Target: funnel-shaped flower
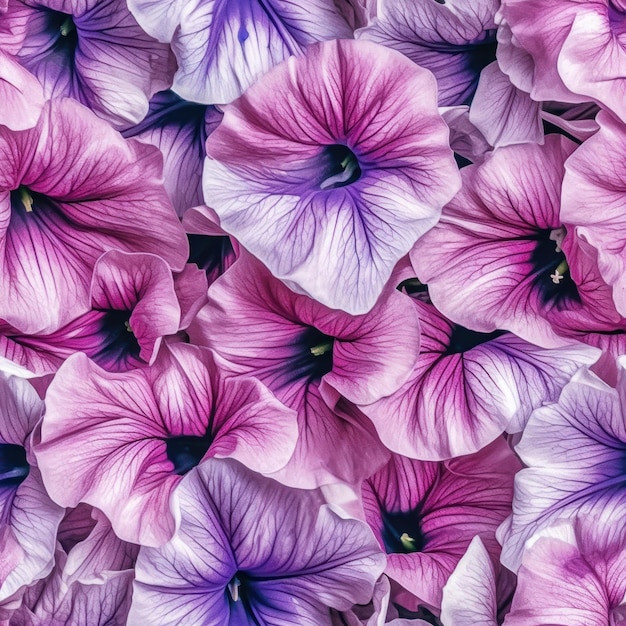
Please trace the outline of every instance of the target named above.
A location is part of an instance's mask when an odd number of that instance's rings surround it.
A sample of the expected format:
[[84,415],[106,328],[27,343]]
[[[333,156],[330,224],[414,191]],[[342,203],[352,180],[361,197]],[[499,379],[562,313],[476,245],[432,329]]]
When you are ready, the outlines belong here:
[[369,529],[361,521],[339,518],[325,505],[318,492],[291,489],[248,470],[235,461],[210,459],[185,477],[173,499],[178,528],[172,540],[160,549],[142,549],[139,554],[129,623],[168,626],[185,623],[209,626],[262,624],[269,626],[331,626],[330,608],[346,610],[356,603],[367,603],[371,598],[376,580],[382,572],[385,559]]
[[48,490],[55,501],[67,507],[86,502],[101,509],[109,518],[117,535],[125,540],[146,545],[160,545],[170,538],[174,528],[174,521],[170,512],[170,495],[185,473],[204,459],[212,456],[237,458],[258,472],[270,473],[284,467],[293,452],[297,433],[295,414],[283,406],[256,380],[225,379],[221,372],[222,364],[208,351],[184,344],[164,345],[153,367],[116,374],[102,370],[81,353],[70,357],[59,370],[46,394],[47,411],[36,452]]
[[208,137],[204,184],[205,202],[219,214],[221,226],[294,290],[309,295],[329,307],[359,314],[371,310],[399,259],[406,254],[415,241],[437,222],[442,207],[459,188],[459,176],[448,141],[448,130],[437,109],[435,80],[431,74],[396,52],[366,41],[340,40],[313,46],[304,57],[293,57],[263,77],[238,100],[226,108],[222,124]]

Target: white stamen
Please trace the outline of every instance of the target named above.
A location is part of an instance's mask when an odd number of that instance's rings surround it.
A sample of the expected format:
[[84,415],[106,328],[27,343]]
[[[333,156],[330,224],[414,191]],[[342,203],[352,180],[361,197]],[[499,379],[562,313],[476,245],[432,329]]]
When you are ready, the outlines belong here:
[[559,285],[560,281],[565,277],[559,273],[558,269],[556,269],[554,273],[550,275],[550,279],[551,278],[553,283]]
[[566,235],[566,230],[564,226],[558,227],[560,228],[554,229],[550,232],[549,239],[555,242],[556,246],[555,251],[558,253],[562,252],[561,245]]

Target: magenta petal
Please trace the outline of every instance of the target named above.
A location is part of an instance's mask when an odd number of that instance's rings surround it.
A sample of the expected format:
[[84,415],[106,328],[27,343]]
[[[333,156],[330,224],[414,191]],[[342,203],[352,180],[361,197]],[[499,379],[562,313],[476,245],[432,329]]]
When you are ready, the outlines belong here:
[[499,549],[495,537],[496,529],[510,511],[514,476],[520,465],[502,438],[498,440],[474,455],[460,457],[444,463],[421,462],[394,455],[389,463],[363,483],[362,494],[365,517],[388,555],[387,575],[413,594],[419,602],[438,607],[441,602],[443,586],[475,535],[479,533],[490,555],[496,555]]
[[80,354],[70,357],[58,372],[46,394],[47,410],[37,451],[48,490],[55,500],[65,506],[74,506],[82,501],[98,507],[109,517],[118,536],[128,541],[157,546],[168,540],[175,526],[169,508],[170,495],[184,473],[208,456],[228,456],[242,460],[256,471],[271,473],[284,466],[292,454],[297,434],[295,415],[283,406],[255,380],[223,380],[215,360],[209,352],[184,344],[164,347],[153,367],[119,374],[107,373]]

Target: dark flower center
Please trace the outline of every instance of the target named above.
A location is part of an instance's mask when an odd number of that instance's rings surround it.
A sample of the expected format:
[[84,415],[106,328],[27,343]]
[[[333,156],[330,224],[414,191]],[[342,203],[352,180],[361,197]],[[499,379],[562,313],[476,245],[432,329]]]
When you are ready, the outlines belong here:
[[29,474],[30,468],[26,456],[26,451],[24,447],[19,445],[6,443],[0,443],[0,488],[15,488],[21,484]]
[[388,554],[397,553],[412,553],[422,551],[426,542],[420,528],[420,513],[418,509],[407,512],[390,512],[382,511],[382,519],[383,523],[382,536],[385,549]]
[[294,354],[285,365],[287,369],[287,375],[285,385],[304,379],[308,384],[319,380],[333,369],[333,352],[334,338],[326,335],[314,327],[307,327],[300,335],[294,345]]
[[477,346],[492,340],[504,334],[504,331],[496,331],[489,333],[478,332],[470,330],[458,325],[453,325],[448,347],[446,351],[446,355],[461,353],[468,351]]
[[97,363],[109,369],[112,364],[119,365],[124,365],[129,358],[133,360],[140,360],[139,356],[141,349],[137,339],[132,331],[129,320],[131,312],[124,310],[108,310],[103,312],[99,322],[98,334],[99,338],[97,349],[87,355]]
[[347,186],[357,181],[361,176],[362,172],[357,157],[351,149],[344,145],[340,144],[325,146],[322,153],[322,179],[319,185],[320,189],[327,190]]
[[[49,44],[48,50],[72,56],[78,44],[78,34],[74,20],[72,15],[56,11],[46,10],[47,16],[47,22],[45,32],[48,37]],[[45,50],[40,51],[45,53]]]
[[179,475],[183,475],[199,464],[207,452],[212,442],[212,437],[208,434],[201,436],[190,436],[188,435],[176,436],[166,439],[166,452],[168,460],[173,463],[175,473]]
[[538,292],[541,302],[544,306],[555,306],[559,310],[564,309],[572,302],[581,303],[577,287],[571,276],[566,258],[560,246],[565,236],[565,229],[562,227],[554,230],[542,230],[533,238],[536,242],[530,261],[532,266],[533,286]]
[[191,234],[187,235],[190,247],[189,263],[195,263],[201,269],[205,270],[209,274],[215,273],[220,275],[227,269],[227,259],[235,254],[230,237],[226,236],[214,236]]

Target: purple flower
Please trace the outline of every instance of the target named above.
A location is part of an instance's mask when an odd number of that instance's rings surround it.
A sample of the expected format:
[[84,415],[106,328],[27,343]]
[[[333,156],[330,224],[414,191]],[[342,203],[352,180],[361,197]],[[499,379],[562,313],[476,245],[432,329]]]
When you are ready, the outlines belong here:
[[485,333],[472,331],[450,322],[430,304],[414,300],[420,321],[420,355],[409,379],[395,392],[362,409],[374,422],[383,443],[396,453],[423,460],[439,460],[476,452],[505,431],[516,432],[522,431],[531,412],[545,402],[557,400],[562,387],[583,364],[591,365],[601,355],[599,350],[580,345],[551,350],[539,348],[511,334],[500,331]]
[[496,44],[496,27],[494,19],[499,3],[495,0],[442,2],[430,0],[384,0],[379,3],[377,14],[370,25],[356,32],[357,38],[367,39],[401,52],[419,66],[429,69],[437,78],[440,106],[446,106],[470,103],[476,89],[481,70],[495,60]]
[[83,106],[69,99],[47,102],[36,127],[16,133],[0,125],[0,319],[26,334],[53,332],[90,308],[89,293],[93,267],[103,252],[115,248],[129,252],[151,252],[159,255],[175,270],[181,270],[188,254],[185,236],[161,183],[161,157],[156,149],[131,140],[127,141]]
[[145,545],[161,545],[171,537],[175,525],[169,507],[171,494],[185,473],[204,459],[214,456],[237,458],[256,471],[270,473],[284,467],[293,452],[297,435],[295,415],[276,400],[258,381],[225,379],[221,372],[223,364],[208,351],[184,344],[165,345],[153,367],[116,374],[102,370],[81,353],[70,357],[59,370],[46,394],[46,411],[36,452],[48,491],[56,502],[64,506],[74,506],[84,501],[104,511],[119,538]]
[[311,47],[305,57],[293,57],[263,77],[226,110],[222,124],[208,137],[204,181],[205,201],[218,213],[221,225],[292,289],[310,296],[329,307],[360,315],[373,307],[398,260],[406,254],[416,239],[437,222],[441,208],[458,189],[459,177],[448,142],[448,131],[437,110],[435,82],[431,74],[395,52],[365,41],[338,40]]
[[43,413],[43,403],[30,383],[23,379],[0,374],[0,602],[12,596],[22,588],[47,575],[53,568],[57,526],[63,516],[63,510],[54,504],[47,495],[31,449],[31,434]]
[[129,11],[124,0],[9,0],[7,14],[3,17],[8,32],[0,31],[0,45],[6,42],[13,45],[19,61],[41,81],[47,96],[71,97],[85,104],[98,115],[118,128],[141,121],[148,112],[148,101],[155,92],[169,88],[176,63],[169,47],[148,36],[139,26]]
[[548,624],[556,626],[623,626],[626,622],[626,571],[624,567],[626,556],[626,530],[622,522],[623,516],[607,520],[585,515],[572,520],[563,521],[536,534],[527,546],[518,576],[518,584],[510,612],[504,622],[504,626],[527,626],[531,624]]
[[164,42],[170,42],[178,63],[178,70],[175,75],[173,89],[185,99],[208,104],[223,104],[234,100],[262,75],[291,55],[299,55],[306,47],[319,41],[352,37],[352,30],[333,0],[308,0],[304,3],[293,0],[190,0],[129,0],[128,6],[145,31]]
[[624,515],[626,507],[624,467],[626,463],[626,375],[622,361],[617,389],[612,388],[586,369],[581,370],[563,390],[558,402],[538,409],[532,414],[516,451],[527,467],[516,475],[512,516],[499,532],[503,541],[502,562],[515,572],[520,566],[525,542],[542,529],[547,527],[560,517],[595,515],[609,522]]
[[613,298],[618,311],[626,316],[626,265],[623,252],[626,241],[626,221],[623,209],[626,196],[626,169],[623,165],[626,154],[626,134],[623,124],[604,112],[597,117],[601,129],[581,145],[567,161],[563,187],[562,219],[577,226],[577,233],[597,250],[599,268],[603,279],[613,287]]
[[388,556],[386,574],[415,596],[414,602],[440,608],[443,587],[474,536],[480,535],[490,555],[497,555],[499,548],[495,538],[496,529],[510,511],[513,492],[513,476],[520,466],[504,440],[500,438],[477,454],[439,463],[416,461],[394,454],[388,464],[365,481],[362,486],[362,498],[366,519]]
[[221,121],[222,115],[216,108],[185,101],[169,90],[155,94],[150,102],[150,109],[146,117],[138,124],[123,131],[122,135],[127,138],[133,137],[158,147],[164,157],[164,185],[179,216],[182,217],[186,210],[203,203],[202,188],[202,173],[205,156],[205,143],[207,137]]
[[25,335],[0,320],[0,354],[39,375],[55,372],[66,357],[76,352],[83,352],[104,369],[111,371],[123,371],[154,362],[163,337],[175,334],[185,326],[185,316],[192,317],[204,301],[207,285],[205,274],[192,266],[186,266],[184,271],[174,277],[165,261],[155,255],[138,253],[130,254],[112,250],[101,256],[96,263],[90,289],[91,309],[51,334]]
[[367,603],[372,596],[375,581],[383,570],[385,559],[367,526],[358,520],[342,519],[325,506],[318,492],[294,490],[251,472],[237,462],[226,460],[209,460],[185,477],[175,494],[173,506],[177,520],[176,534],[169,543],[158,549],[142,549],[139,555],[129,623],[149,623],[155,626],[180,624],[181,620],[205,626],[265,624],[269,626],[331,626],[329,607],[345,611],[356,603]]
[[[297,411],[300,435],[295,454],[280,480],[301,487],[313,487],[338,479],[351,483],[358,483],[386,460],[387,453],[378,440],[371,422],[348,405],[369,404],[395,391],[407,378],[418,356],[419,326],[416,312],[409,298],[393,289],[387,289],[369,314],[353,317],[341,311],[332,310],[305,296],[293,293],[249,255],[242,255],[236,263],[210,287],[209,302],[188,330],[192,340],[213,349],[226,360],[226,367],[235,374],[256,377],[271,389],[280,401]],[[342,445],[341,453],[337,453],[337,445]]]

